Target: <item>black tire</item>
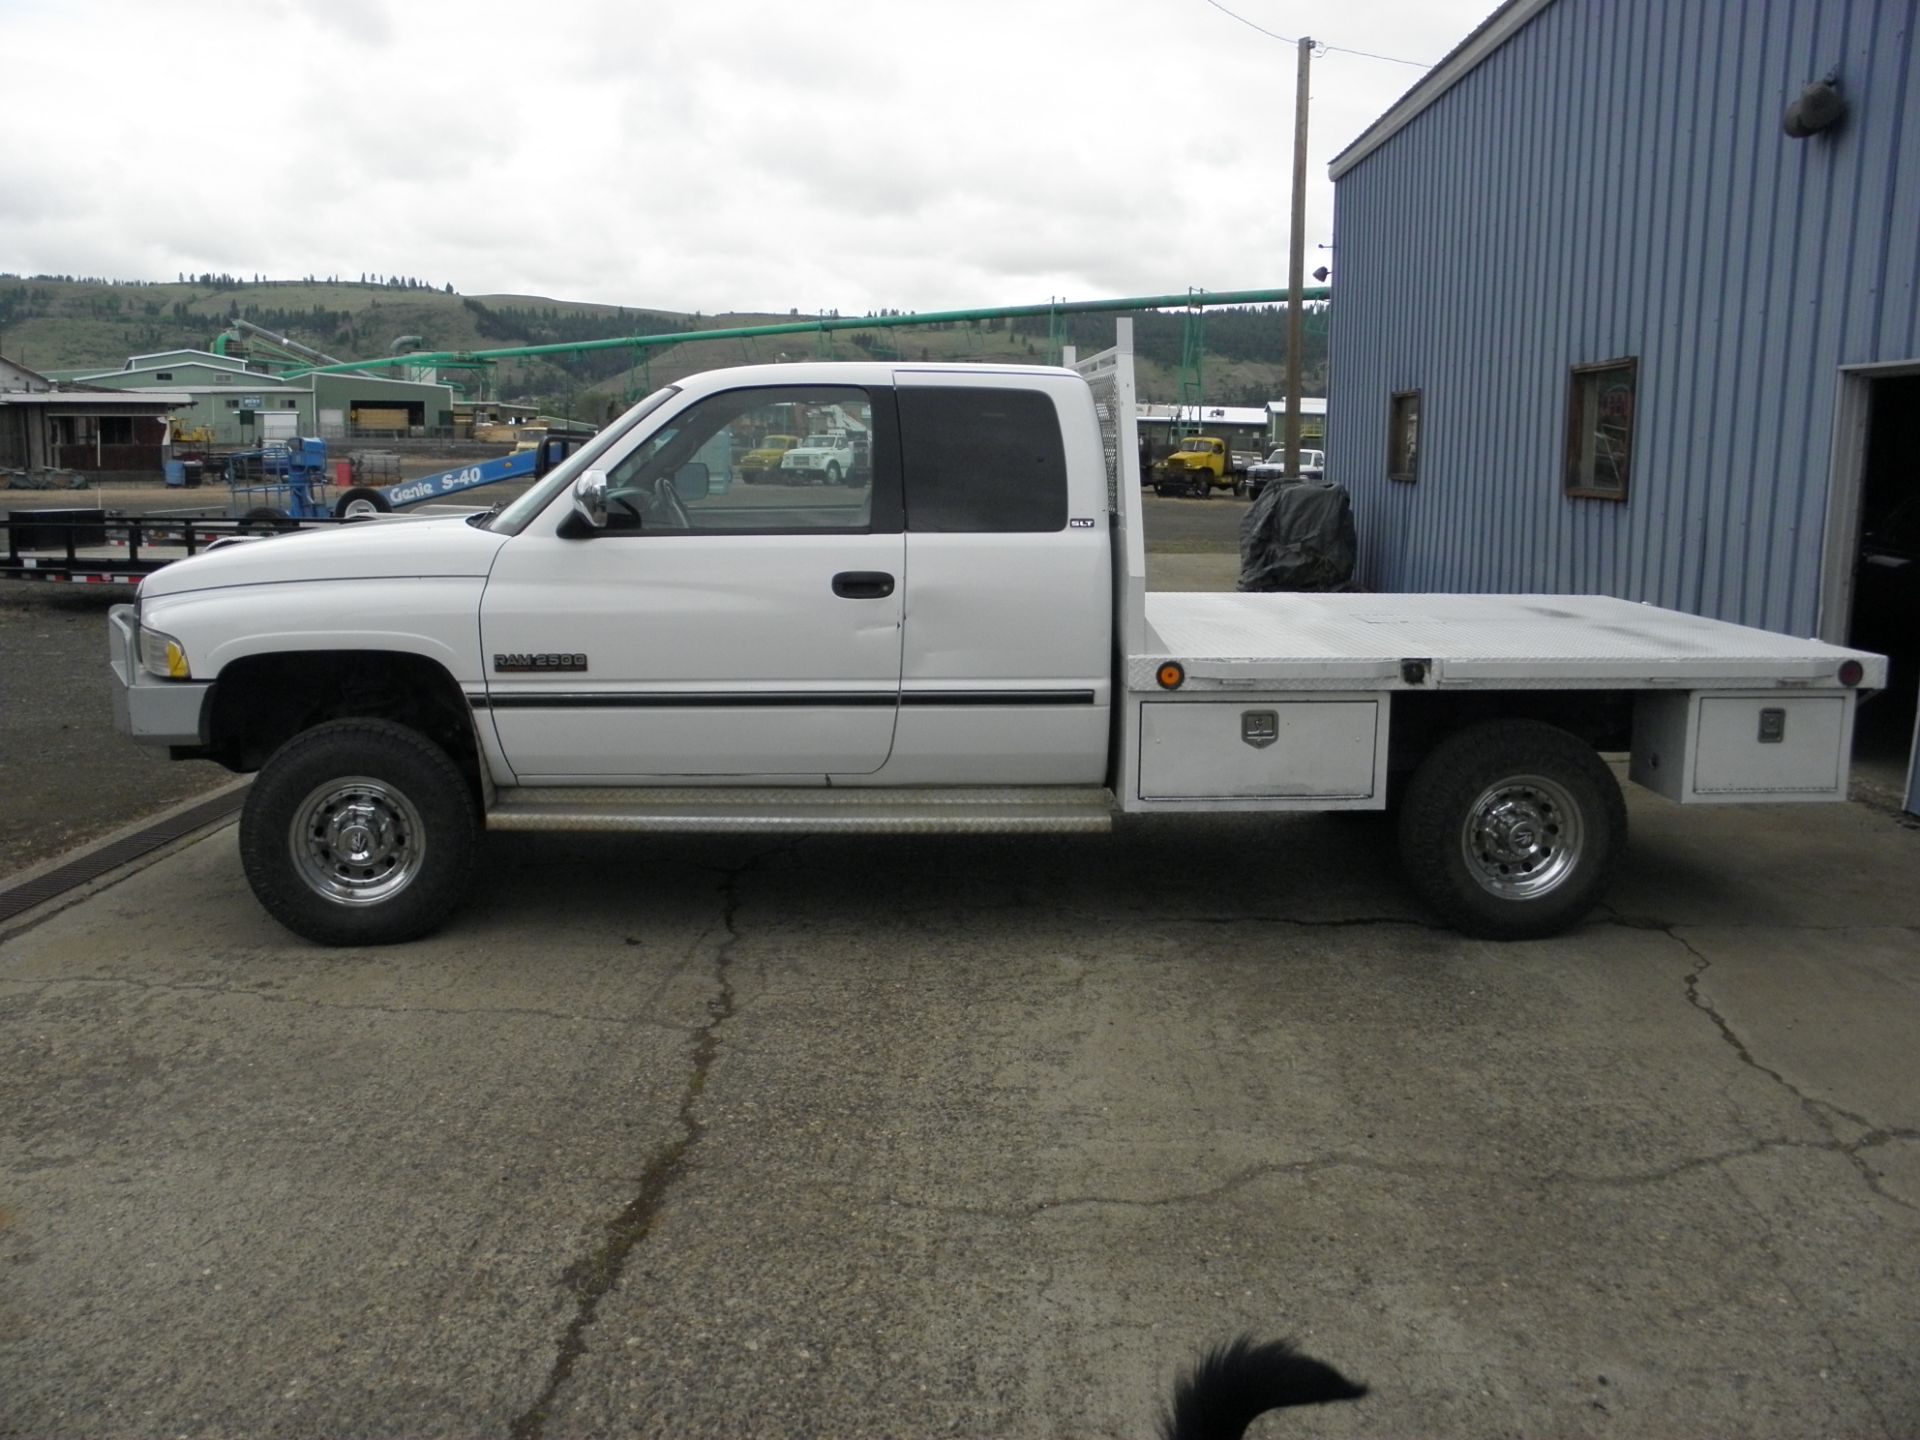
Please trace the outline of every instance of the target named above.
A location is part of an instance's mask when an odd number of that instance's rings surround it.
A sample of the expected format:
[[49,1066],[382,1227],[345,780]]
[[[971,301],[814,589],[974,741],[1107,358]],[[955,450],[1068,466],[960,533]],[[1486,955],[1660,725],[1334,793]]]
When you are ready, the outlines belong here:
[[238,529],[242,533],[252,533],[269,530],[276,531],[290,531],[297,528],[297,522],[283,510],[267,506],[260,506],[249,510],[241,518]]
[[270,914],[299,936],[327,945],[379,945],[415,939],[438,927],[466,893],[478,849],[479,816],[472,788],[452,759],[421,733],[378,718],[329,721],[295,736],[270,757],[252,786],[242,813],[239,840],[245,874],[254,893]]
[[1501,940],[1539,938],[1561,933],[1579,921],[1602,897],[1626,845],[1627,819],[1620,784],[1592,748],[1565,731],[1540,722],[1515,720],[1480,723],[1447,737],[1426,757],[1409,781],[1399,816],[1398,836],[1405,873],[1413,889],[1454,928],[1472,937]]
[[826,467],[825,478],[825,484],[836,486],[842,484],[842,476],[840,468],[837,463],[830,461]]
[[392,506],[384,494],[379,489],[356,486],[345,491],[338,499],[334,507],[334,516],[341,519],[366,518],[373,514],[386,514],[391,512]]

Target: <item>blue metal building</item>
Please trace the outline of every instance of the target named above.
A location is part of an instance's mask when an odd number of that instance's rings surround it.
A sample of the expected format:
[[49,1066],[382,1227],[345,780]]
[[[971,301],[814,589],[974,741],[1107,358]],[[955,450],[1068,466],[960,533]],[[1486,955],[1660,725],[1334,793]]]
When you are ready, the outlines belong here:
[[1335,279],[1329,407],[1330,475],[1351,489],[1360,525],[1362,582],[1378,590],[1607,593],[1795,634],[1862,640],[1854,603],[1862,535],[1920,486],[1920,443],[1899,414],[1920,412],[1920,0],[1509,0],[1336,159]]

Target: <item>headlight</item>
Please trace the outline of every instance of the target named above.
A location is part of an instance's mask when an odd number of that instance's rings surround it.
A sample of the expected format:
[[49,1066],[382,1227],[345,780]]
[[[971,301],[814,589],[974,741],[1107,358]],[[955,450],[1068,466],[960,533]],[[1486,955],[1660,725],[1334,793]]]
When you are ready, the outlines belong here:
[[182,679],[191,677],[189,662],[185,650],[176,639],[161,632],[143,627],[140,631],[140,659],[142,667],[146,672],[159,678]]

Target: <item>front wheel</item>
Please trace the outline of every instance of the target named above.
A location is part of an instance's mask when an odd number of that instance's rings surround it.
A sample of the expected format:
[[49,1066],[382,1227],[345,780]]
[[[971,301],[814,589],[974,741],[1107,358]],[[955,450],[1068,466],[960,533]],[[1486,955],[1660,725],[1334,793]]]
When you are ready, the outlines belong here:
[[1503,940],[1545,937],[1569,929],[1599,901],[1625,847],[1627,820],[1619,782],[1591,748],[1564,730],[1536,721],[1496,721],[1471,726],[1445,739],[1427,756],[1410,781],[1399,818],[1399,838],[1405,872],[1415,891],[1457,930],[1473,937]]
[[385,944],[418,938],[439,925],[464,896],[479,844],[477,804],[465,777],[446,753],[415,730],[381,719],[330,721],[293,737],[268,760],[247,796],[240,827],[240,850],[249,885],[268,912],[296,934],[326,945]]

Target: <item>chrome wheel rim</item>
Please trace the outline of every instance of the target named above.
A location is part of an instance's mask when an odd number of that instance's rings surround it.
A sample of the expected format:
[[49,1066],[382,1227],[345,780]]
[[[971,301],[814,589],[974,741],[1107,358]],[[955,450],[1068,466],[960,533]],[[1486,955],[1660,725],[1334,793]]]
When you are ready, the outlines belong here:
[[426,833],[415,806],[399,790],[369,777],[354,776],[335,779],[315,788],[295,811],[288,837],[293,862],[304,883],[315,893],[342,906],[366,906],[386,901],[408,886],[420,873],[426,852]]
[[1524,775],[1505,778],[1488,787],[1471,806],[1461,832],[1461,845],[1468,872],[1485,891],[1506,900],[1538,899],[1562,885],[1579,865],[1584,837],[1579,808],[1565,787],[1544,776]]
[[342,519],[353,519],[375,517],[382,513],[378,505],[373,501],[363,498],[358,498],[347,503],[340,514]]

